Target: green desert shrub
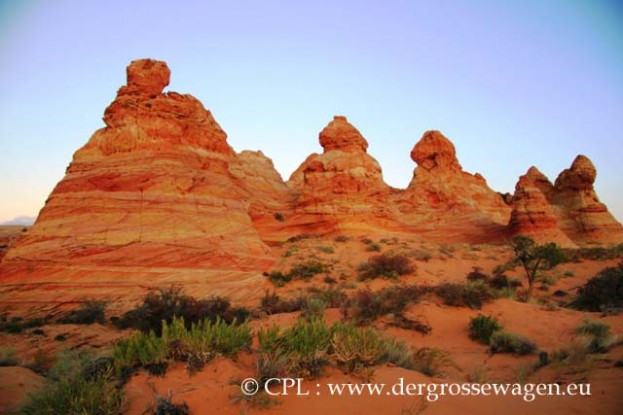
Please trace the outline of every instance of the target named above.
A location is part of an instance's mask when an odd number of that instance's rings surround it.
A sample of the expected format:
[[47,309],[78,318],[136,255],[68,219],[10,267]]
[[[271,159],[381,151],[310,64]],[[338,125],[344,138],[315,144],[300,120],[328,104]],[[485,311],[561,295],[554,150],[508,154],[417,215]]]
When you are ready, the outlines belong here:
[[435,348],[424,347],[415,351],[413,357],[413,369],[431,377],[439,374],[444,367],[450,366],[458,368],[456,364],[445,351]]
[[154,331],[157,336],[161,334],[163,320],[170,324],[175,316],[183,318],[188,328],[192,323],[207,319],[215,321],[219,318],[227,322],[234,321],[233,311],[227,298],[215,297],[200,300],[184,294],[181,288],[173,286],[171,287],[152,290],[144,297],[143,302],[140,306],[125,313],[122,317],[115,321],[115,325],[121,328],[134,328],[147,333]]
[[446,283],[437,287],[436,294],[443,299],[444,304],[457,307],[468,307],[474,309],[480,309],[484,303],[490,302],[494,299],[494,295],[490,288],[481,280],[467,282],[465,283]]
[[302,310],[301,317],[309,319],[315,317],[320,317],[324,316],[324,313],[327,307],[327,303],[318,297],[312,296],[307,296],[305,304]]
[[536,350],[536,344],[531,340],[524,336],[501,330],[495,332],[491,335],[489,344],[491,353],[506,353],[518,355],[525,355],[534,353]]
[[305,298],[299,297],[292,299],[285,299],[281,297],[274,292],[270,292],[266,291],[260,302],[260,310],[261,310],[268,314],[272,314],[289,313],[303,309],[306,303]]
[[120,341],[114,345],[112,356],[115,373],[118,377],[122,377],[127,373],[132,371],[139,367],[144,367],[153,374],[159,375],[163,375],[167,366],[167,360],[169,352],[166,343],[152,331],[147,334],[141,332],[137,333],[128,339]]
[[612,335],[610,326],[608,324],[588,319],[585,319],[575,330],[576,334],[584,336],[588,339],[587,351],[590,353],[605,353],[610,350],[611,347],[620,342],[621,339],[617,336]]
[[58,320],[58,323],[63,324],[91,324],[96,323],[103,324],[106,322],[105,311],[108,306],[108,303],[104,301],[89,300],[85,300],[78,309],[72,310],[66,315]]
[[292,280],[298,279],[309,280],[314,276],[321,273],[329,271],[329,267],[321,262],[313,259],[295,265],[289,270],[288,274]]
[[378,363],[385,353],[386,345],[386,341],[379,332],[370,328],[359,328],[352,324],[337,323],[332,327],[331,348],[331,356],[339,364],[344,366],[348,371],[352,372],[359,368],[372,366]]
[[156,408],[151,412],[155,415],[189,415],[190,411],[188,406],[186,402],[176,403],[172,403],[171,396],[164,398],[166,397],[157,396]]
[[188,329],[183,317],[174,317],[171,323],[162,322],[161,336],[157,336],[152,330],[148,335],[140,332],[126,340],[122,340],[115,345],[113,351],[113,358],[115,373],[119,376],[142,366],[155,375],[163,375],[166,369],[168,360],[172,359],[186,362],[190,371],[198,370],[202,368],[204,364],[216,355],[232,356],[242,349],[250,346],[252,338],[250,327],[247,322],[238,325],[236,321],[228,323],[218,317],[214,322],[208,319],[192,323]]
[[217,355],[232,356],[242,350],[250,347],[252,339],[251,329],[247,322],[238,325],[235,321],[228,323],[218,317],[215,322],[207,319],[192,323],[188,329],[183,318],[176,318],[169,324],[163,322],[162,335],[162,340],[167,349],[169,357],[182,361],[186,361],[187,367],[191,373],[202,368],[204,364]]
[[25,319],[19,316],[14,316],[9,319],[5,317],[0,323],[0,332],[12,333],[13,334],[18,334],[28,329],[33,328],[40,327],[47,323],[44,319],[40,318]]
[[20,364],[20,361],[14,348],[4,348],[0,350],[0,367],[7,366],[16,366]]
[[472,339],[480,342],[489,346],[492,335],[496,332],[502,329],[502,327],[499,323],[495,317],[489,316],[480,315],[475,317],[470,320],[469,329],[469,334]]
[[285,374],[307,377],[318,377],[326,365],[331,364],[340,366],[351,372],[386,362],[408,369],[420,369],[440,363],[432,357],[428,363],[424,360],[425,351],[416,357],[415,351],[403,342],[392,338],[386,337],[375,329],[358,327],[352,323],[337,322],[329,326],[323,318],[312,318],[308,320],[301,319],[293,326],[283,329],[276,326],[258,329],[258,349],[260,356],[258,360],[258,381],[260,385],[268,379]]
[[285,285],[292,280],[292,278],[290,274],[283,274],[282,272],[278,271],[272,271],[268,276],[269,280],[277,287],[281,287]]
[[92,354],[81,352],[64,353],[51,370],[43,387],[30,395],[28,400],[20,410],[20,414],[29,415],[52,414],[78,414],[101,415],[113,415],[121,413],[123,402],[123,390],[116,386],[111,365],[105,360],[95,360]]
[[353,297],[345,306],[344,313],[346,317],[350,317],[358,324],[365,324],[370,322],[381,316],[388,314],[401,314],[409,304],[417,303],[426,289],[413,285],[406,286],[391,286],[376,292],[367,289],[357,291]]
[[317,249],[321,252],[325,253],[330,254],[334,253],[334,247],[330,246],[319,246]]
[[[293,280],[301,279],[307,281],[308,281],[316,275],[321,273],[330,271],[330,266],[314,259],[309,260],[298,264],[296,264],[285,274],[280,271],[274,271],[268,274],[268,278],[275,286],[280,287]],[[328,252],[326,249],[324,252]]]
[[577,297],[571,304],[572,307],[583,310],[594,311],[617,310],[623,309],[623,262],[618,265],[619,266],[606,268],[600,271],[597,275],[593,277],[583,286],[578,291]]
[[395,279],[401,276],[415,272],[415,267],[410,264],[410,260],[404,255],[398,254],[379,254],[371,257],[358,268],[358,278],[363,281],[376,278]]
[[309,376],[316,377],[320,375],[323,367],[328,363],[328,351],[330,344],[332,331],[323,318],[313,318],[307,321],[300,320],[292,326],[284,330],[279,339],[280,343],[289,357],[290,368],[294,374],[305,377]]
[[619,258],[623,258],[623,244],[619,244],[611,247],[590,247],[575,249],[565,249],[564,252],[569,262],[580,262],[586,259],[598,261],[609,260]]
[[488,282],[490,278],[487,274],[483,273],[481,268],[476,266],[467,274],[466,279],[468,281],[479,281]]

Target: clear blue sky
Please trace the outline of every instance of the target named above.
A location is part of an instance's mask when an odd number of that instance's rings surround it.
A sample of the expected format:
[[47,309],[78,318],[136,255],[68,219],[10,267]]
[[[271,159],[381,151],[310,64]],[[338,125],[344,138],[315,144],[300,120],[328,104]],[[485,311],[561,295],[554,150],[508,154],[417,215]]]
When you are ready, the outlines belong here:
[[133,59],[148,57],[167,61],[173,73],[169,90],[194,94],[214,113],[236,151],[260,149],[272,159],[285,180],[310,153],[321,151],[316,135],[337,114],[345,114],[369,141],[369,151],[381,164],[386,182],[396,187],[406,187],[415,166],[408,153],[426,129],[439,129],[455,143],[464,170],[482,173],[494,190],[513,192],[517,178],[534,164],[552,179],[580,153],[588,155],[598,167],[597,192],[617,217],[623,220],[623,7],[618,1],[328,1],[212,0],[200,1],[48,1],[0,0],[0,141],[0,223],[19,215],[36,215],[71,160],[72,154],[102,125],[103,112],[125,80],[125,66]]

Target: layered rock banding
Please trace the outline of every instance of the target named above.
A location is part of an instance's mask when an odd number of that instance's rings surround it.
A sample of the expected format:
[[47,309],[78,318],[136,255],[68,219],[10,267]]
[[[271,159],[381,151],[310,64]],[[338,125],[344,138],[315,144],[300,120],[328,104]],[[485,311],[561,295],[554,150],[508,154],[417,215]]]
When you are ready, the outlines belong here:
[[[380,165],[368,152],[368,142],[344,116],[337,116],[318,134],[323,153],[310,155],[285,183],[265,154],[251,151],[235,152],[228,143],[226,134],[208,110],[193,96],[162,91],[169,84],[170,72],[165,63],[146,59],[132,62],[127,69],[127,83],[104,112],[105,127],[95,132],[86,144],[76,152],[64,178],[53,191],[32,228],[6,254],[0,266],[0,302],[41,303],[72,301],[80,297],[137,299],[148,286],[182,283],[196,295],[217,294],[254,302],[263,292],[265,280],[260,273],[269,269],[276,260],[268,246],[298,234],[409,234],[413,238],[444,243],[506,243],[511,235],[528,234],[568,245],[623,242],[621,227],[594,193],[595,169],[587,158],[579,155],[570,168],[561,173],[554,185],[534,167],[519,180],[512,200],[490,189],[482,175],[463,172],[453,144],[438,131],[427,131],[415,145],[410,156],[417,165],[407,190],[393,189],[384,182]],[[42,295],[53,292],[53,299]]]
[[[161,92],[169,82],[169,70],[163,62],[141,60],[132,62],[127,70],[128,84],[120,89],[115,99],[105,111],[104,120],[106,127],[96,131],[86,145],[76,152],[63,180],[56,186],[33,227],[6,256],[3,262],[4,280],[23,280],[24,269],[34,276],[29,280],[75,283],[86,278],[89,285],[109,281],[145,286],[165,280],[169,283],[190,278],[197,283],[215,270],[257,273],[257,268],[272,265],[268,247],[259,237],[249,214],[250,197],[245,182],[230,174],[229,169],[241,162],[226,141],[227,137],[209,111],[193,96]],[[239,277],[241,281],[250,276],[245,274]],[[201,291],[209,291],[209,283]]]
[[488,187],[485,179],[478,173],[472,175],[464,171],[457,159],[454,145],[438,131],[427,131],[415,145],[411,153],[412,160],[417,163],[412,179],[408,187],[397,199],[402,212],[410,223],[426,227],[438,232],[445,229],[441,234],[445,234],[447,238],[472,242],[500,241],[509,218],[510,208],[502,196]]
[[358,130],[343,116],[335,116],[333,120],[319,133],[319,141],[323,149],[323,154],[311,154],[291,176],[288,183],[295,195],[294,204],[296,214],[299,220],[324,233],[340,230],[353,229],[371,229],[377,227],[388,226],[395,221],[396,213],[387,202],[393,190],[383,181],[381,168],[376,160],[367,153],[368,143]]
[[[527,175],[522,177],[517,185],[515,196],[516,200],[512,218],[509,225],[513,234],[535,234],[534,230],[538,228],[556,229],[557,233],[561,233],[576,244],[601,243],[619,243],[623,238],[623,230],[620,223],[609,213],[606,206],[600,202],[593,187],[596,177],[596,170],[592,162],[585,155],[578,155],[569,169],[562,170],[553,185],[546,177],[533,167]],[[521,195],[526,186],[522,181],[526,176],[530,176],[530,182],[533,186],[531,199]],[[560,239],[540,234],[535,239],[565,242]],[[519,219],[529,211],[533,213],[530,221]],[[541,212],[547,209],[547,215],[534,216],[534,212]]]
[[532,166],[525,175],[521,176],[516,186],[513,198],[513,207],[509,223],[509,231],[514,235],[523,235],[528,236],[540,242],[550,241],[555,242],[565,247],[573,247],[577,245],[559,228],[556,213],[546,196],[553,187],[549,181],[537,168]]

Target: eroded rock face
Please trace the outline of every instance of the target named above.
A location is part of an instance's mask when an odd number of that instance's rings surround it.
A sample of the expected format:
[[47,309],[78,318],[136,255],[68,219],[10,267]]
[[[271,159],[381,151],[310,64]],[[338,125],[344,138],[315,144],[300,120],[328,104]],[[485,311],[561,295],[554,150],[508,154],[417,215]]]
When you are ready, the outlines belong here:
[[541,242],[553,241],[565,246],[574,246],[589,243],[620,243],[623,238],[623,232],[621,226],[608,211],[605,205],[600,202],[594,190],[593,185],[596,178],[596,168],[586,156],[579,155],[569,168],[560,173],[554,185],[534,166],[518,182],[513,200],[514,206],[509,225],[510,232],[514,235],[519,234],[528,235]]
[[550,197],[550,201],[558,213],[559,218],[558,222],[561,229],[574,240],[581,243],[596,242],[607,243],[611,242],[616,243],[623,239],[623,230],[620,223],[609,213],[607,208],[599,199],[593,187],[596,177],[596,170],[592,162],[586,156],[578,155],[570,167],[561,172],[555,182],[553,191]]
[[358,130],[348,122],[346,116],[334,116],[334,119],[319,133],[319,140],[320,144],[323,148],[325,153],[335,150],[346,152],[366,152],[368,147],[368,143]]
[[367,153],[367,142],[357,129],[348,122],[345,116],[337,116],[319,133],[319,140],[324,150],[323,154],[311,154],[290,177],[288,184],[295,192],[295,207],[299,215],[307,218],[298,217],[300,221],[310,223],[316,222],[326,233],[339,228],[364,228],[377,226],[377,222],[390,220],[392,208],[386,203],[390,193],[390,187],[383,181],[381,168],[377,161]]
[[499,238],[500,232],[507,224],[511,209],[500,194],[488,188],[485,178],[477,173],[473,175],[463,171],[457,159],[454,145],[438,131],[427,131],[415,145],[410,156],[418,165],[414,171],[413,178],[405,192],[397,197],[399,207],[407,223],[433,231],[442,233],[445,228],[452,239],[481,241],[486,239],[493,240]]
[[559,228],[556,213],[541,188],[553,187],[548,179],[535,167],[531,167],[525,175],[521,176],[516,186],[513,198],[513,207],[509,223],[509,229],[512,235],[523,235],[528,236],[540,243],[555,242],[564,247],[576,247],[577,245]]
[[454,146],[451,141],[438,131],[433,130],[425,132],[421,139],[414,146],[410,154],[412,159],[422,170],[431,171],[438,173],[457,173],[463,171],[456,157],[456,151]]
[[[95,133],[84,147],[76,152],[64,178],[55,188],[31,230],[4,258],[3,271],[6,278],[36,282],[54,280],[58,283],[93,285],[94,281],[107,280],[113,286],[118,283],[138,287],[189,279],[206,295],[213,289],[226,291],[237,284],[235,277],[228,281],[208,276],[216,270],[244,273],[261,270],[272,263],[268,248],[261,240],[250,216],[252,198],[245,182],[231,174],[230,167],[242,163],[227,142],[227,136],[209,112],[194,96],[160,92],[169,82],[169,70],[164,62],[141,60],[132,62],[128,68],[128,85],[121,88],[114,102],[106,109],[104,119],[106,126]],[[259,274],[255,285],[246,288],[248,294],[263,283]],[[235,288],[233,296],[245,295],[245,291]]]
[[127,81],[127,85],[122,87],[121,91],[125,94],[137,93],[140,94],[157,95],[161,94],[164,88],[169,85],[171,72],[165,62],[148,59],[142,59],[131,62],[126,71]]

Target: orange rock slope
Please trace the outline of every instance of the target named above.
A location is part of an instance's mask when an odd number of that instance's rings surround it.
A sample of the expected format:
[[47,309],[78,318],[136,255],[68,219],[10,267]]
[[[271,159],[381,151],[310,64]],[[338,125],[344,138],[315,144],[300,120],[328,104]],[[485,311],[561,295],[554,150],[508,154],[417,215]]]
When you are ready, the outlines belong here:
[[417,166],[408,189],[393,189],[383,181],[381,166],[367,151],[368,143],[361,133],[342,116],[336,116],[318,135],[324,153],[310,155],[285,183],[269,159],[260,152],[235,152],[227,142],[227,136],[210,113],[194,96],[162,91],[169,84],[170,72],[166,63],[147,59],[132,62],[127,69],[127,81],[104,113],[105,128],[99,129],[75,155],[64,178],[54,189],[33,227],[7,252],[0,269],[0,302],[47,303],[51,298],[41,293],[53,293],[54,301],[68,301],[79,297],[138,297],[147,286],[182,283],[196,294],[221,294],[248,301],[261,295],[265,282],[261,274],[274,263],[269,246],[301,233],[329,234],[346,233],[409,233],[412,238],[445,243],[467,242],[502,243],[514,234],[526,233],[572,246],[592,242],[622,242],[621,225],[611,216],[592,190],[596,172],[589,160],[581,155],[553,184],[534,169],[521,179],[512,202],[490,189],[481,175],[463,172],[452,143],[438,131],[427,131],[410,153]]

